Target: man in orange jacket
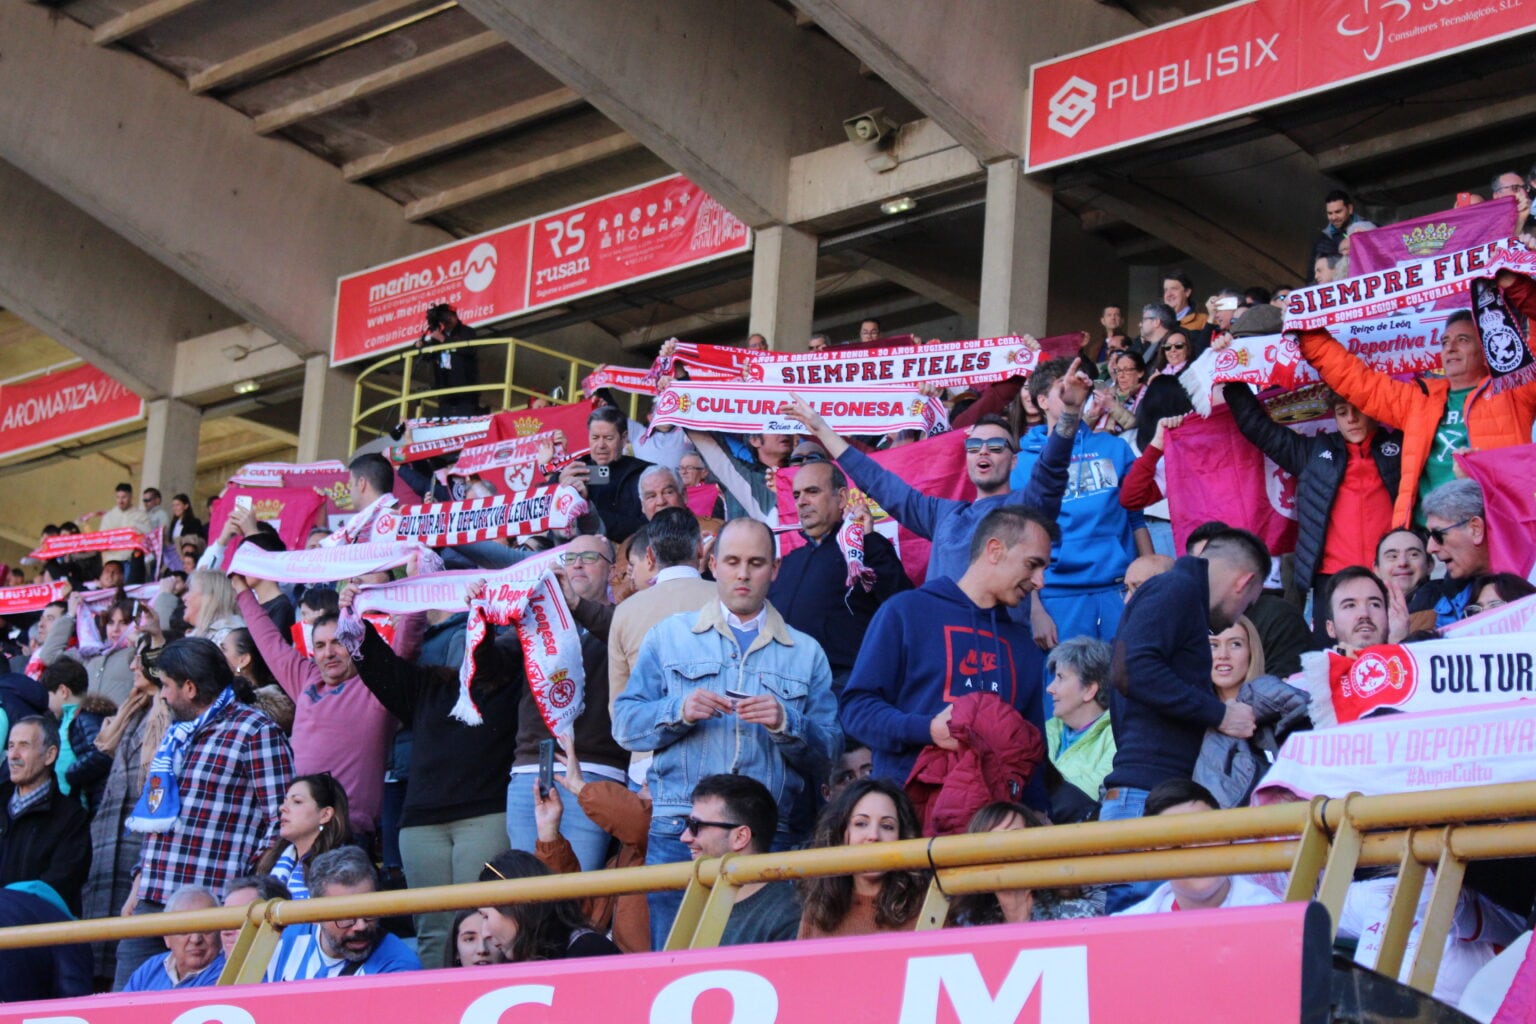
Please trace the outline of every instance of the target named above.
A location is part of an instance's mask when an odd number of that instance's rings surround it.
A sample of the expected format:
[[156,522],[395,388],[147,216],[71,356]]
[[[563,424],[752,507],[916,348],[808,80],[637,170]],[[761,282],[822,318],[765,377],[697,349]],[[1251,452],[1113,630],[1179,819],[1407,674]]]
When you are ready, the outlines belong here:
[[[1384,372],[1373,370],[1322,329],[1300,333],[1300,350],[1328,386],[1370,417],[1404,432],[1401,481],[1393,511],[1393,525],[1407,525],[1419,499],[1455,476],[1453,454],[1463,449],[1483,450],[1529,443],[1536,414],[1536,382],[1495,394],[1478,333],[1470,311],[1457,311],[1448,319],[1442,339],[1442,377],[1399,381]],[[1505,270],[1497,279],[1512,309],[1519,315],[1536,316],[1536,281]],[[1423,526],[1422,514],[1415,518]]]

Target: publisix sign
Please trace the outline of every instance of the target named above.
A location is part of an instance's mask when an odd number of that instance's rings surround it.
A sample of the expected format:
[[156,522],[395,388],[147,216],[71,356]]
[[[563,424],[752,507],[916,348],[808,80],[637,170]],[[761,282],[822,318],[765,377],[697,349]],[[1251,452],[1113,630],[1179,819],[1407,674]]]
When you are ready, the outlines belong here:
[[338,284],[331,363],[337,365],[375,356],[409,345],[422,335],[426,309],[441,302],[455,306],[462,321],[478,326],[751,249],[751,237],[746,226],[685,177],[675,175],[536,217],[342,278]]
[[1035,171],[1216,121],[1531,31],[1536,25],[1530,0],[1246,0],[1032,66],[1026,168]]

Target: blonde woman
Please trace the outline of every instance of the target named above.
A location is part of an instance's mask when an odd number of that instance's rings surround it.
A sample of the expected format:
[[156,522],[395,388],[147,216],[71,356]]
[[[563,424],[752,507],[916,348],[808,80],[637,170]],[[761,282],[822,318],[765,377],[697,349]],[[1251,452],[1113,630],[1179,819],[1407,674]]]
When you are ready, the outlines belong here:
[[190,576],[184,600],[186,620],[190,626],[189,636],[208,638],[219,645],[231,630],[243,627],[245,623],[238,610],[233,589],[226,576],[217,570],[199,569]]

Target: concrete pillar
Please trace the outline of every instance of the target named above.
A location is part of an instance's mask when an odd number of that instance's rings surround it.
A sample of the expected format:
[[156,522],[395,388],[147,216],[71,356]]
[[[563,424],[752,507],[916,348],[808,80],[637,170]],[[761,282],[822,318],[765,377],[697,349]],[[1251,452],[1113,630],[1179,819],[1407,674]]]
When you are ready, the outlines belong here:
[[755,236],[751,305],[749,317],[749,332],[764,334],[773,349],[780,351],[806,351],[813,320],[817,255],[817,237],[790,226],[776,225],[758,231]]
[[1148,304],[1162,301],[1162,279],[1160,267],[1153,265],[1133,265],[1129,268],[1128,279],[1128,307],[1126,311],[1128,333],[1134,334],[1133,328],[1139,319],[1142,307]]
[[978,330],[982,338],[1018,333],[1044,334],[1046,325],[1051,237],[1052,193],[1050,186],[1025,177],[1018,160],[1006,159],[988,166]]
[[330,367],[327,355],[318,355],[306,359],[297,456],[300,463],[329,459],[348,460],[351,452],[351,417],[354,401],[354,381],[350,375]]
[[196,479],[202,412],[197,407],[175,399],[157,399],[147,403],[147,425],[141,487],[156,487],[161,491],[167,507],[172,496],[177,493],[193,494]]

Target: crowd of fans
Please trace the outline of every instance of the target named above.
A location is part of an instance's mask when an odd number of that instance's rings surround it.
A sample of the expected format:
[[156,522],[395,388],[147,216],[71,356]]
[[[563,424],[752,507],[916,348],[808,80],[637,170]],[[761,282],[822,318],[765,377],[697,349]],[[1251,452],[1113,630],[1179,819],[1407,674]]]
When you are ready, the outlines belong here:
[[[304,586],[225,571],[231,545],[284,550],[274,528],[241,507],[210,537],[188,497],[120,485],[99,527],[161,532],[162,550],[85,553],[37,565],[33,581],[68,581],[68,598],[9,623],[0,712],[10,778],[0,786],[0,871],[6,921],[150,914],[279,897],[297,899],[773,851],[1182,813],[1245,803],[1286,735],[1309,726],[1306,694],[1287,682],[1306,650],[1344,651],[1413,638],[1536,590],[1490,561],[1488,516],[1478,484],[1456,475],[1455,451],[1531,443],[1536,394],[1531,385],[1492,395],[1471,316],[1452,316],[1443,344],[1445,376],[1407,386],[1366,368],[1322,331],[1303,336],[1303,351],[1323,375],[1336,430],[1308,437],[1276,424],[1246,385],[1219,389],[1245,438],[1298,478],[1299,533],[1288,595],[1272,583],[1273,556],[1255,534],[1216,521],[1199,526],[1175,552],[1159,463],[1168,433],[1192,410],[1180,378],[1204,349],[1280,328],[1279,297],[1262,288],[1221,291],[1200,308],[1193,281],[1173,272],[1130,335],[1123,307],[1110,304],[1075,356],[1043,360],[1030,377],[942,393],[976,497],[968,502],[922,493],[881,463],[879,451],[914,438],[842,437],[798,398],[783,406],[805,435],[709,436],[751,487],[723,489],[685,429],[657,427],[644,442],[608,395],[595,399],[582,458],[549,473],[591,502],[558,557],[557,577],[580,632],[586,709],[560,744],[554,787],[540,785],[541,745],[551,738],[529,686],[515,630],[489,631],[471,651],[478,726],[452,717],[467,640],[465,611],[399,615],[347,642],[358,586],[387,576]],[[679,910],[680,892],[418,914],[413,921],[350,920],[286,928],[264,976],[271,981],[659,950]],[[739,888],[723,945],[914,929],[928,886],[926,872],[893,871]],[[1067,890],[1000,892],[955,900],[954,927],[1277,902],[1281,895],[1255,879],[1223,877]],[[216,981],[234,936],[196,933],[60,951],[56,991],[170,989]],[[921,586],[885,535],[866,530],[863,581],[853,578],[837,535],[846,518],[870,515],[862,493],[932,549]],[[1332,272],[1358,221],[1346,196],[1331,195],[1314,259],[1319,279]],[[368,509],[395,490],[395,467],[376,453],[348,465],[352,508]],[[1471,891],[1480,930],[1450,937],[1491,947],[1523,929],[1525,913]],[[545,545],[467,544],[448,563],[500,570]],[[755,513],[787,493],[799,524],[778,534]],[[1500,279],[1515,306],[1529,306],[1532,282]],[[464,325],[434,313],[432,341],[456,338]],[[866,320],[856,344],[881,339],[881,324]],[[440,361],[450,385],[471,368]],[[45,528],[43,537],[80,531],[74,521]],[[1368,931],[1370,908],[1349,919]]]

